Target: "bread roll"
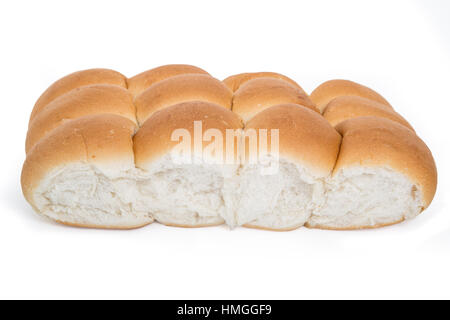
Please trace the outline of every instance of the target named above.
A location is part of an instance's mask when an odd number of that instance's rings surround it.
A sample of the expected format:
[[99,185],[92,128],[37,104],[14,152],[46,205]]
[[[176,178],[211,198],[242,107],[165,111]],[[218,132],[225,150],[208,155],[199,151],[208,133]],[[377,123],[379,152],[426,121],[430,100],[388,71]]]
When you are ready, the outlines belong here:
[[28,154],[23,167],[21,181],[24,196],[36,211],[59,222],[75,226],[125,229],[143,226],[152,222],[153,218],[146,212],[140,211],[135,208],[136,199],[135,186],[136,182],[132,138],[135,128],[135,123],[121,116],[109,114],[87,116],[73,120],[58,127],[37,143]]
[[348,119],[364,116],[373,116],[390,119],[403,125],[413,131],[415,131],[410,124],[399,114],[394,111],[389,107],[383,104],[368,99],[355,96],[340,96],[330,101],[323,112],[323,116],[334,126]]
[[232,92],[220,81],[207,75],[199,74],[186,74],[172,77],[157,83],[136,97],[135,102],[137,110],[137,119],[141,125],[155,112],[163,108],[179,103],[189,101],[204,101],[217,104],[227,109],[231,109],[232,97]]
[[283,80],[272,78],[256,78],[245,83],[235,92],[233,100],[233,106],[232,111],[241,116],[244,121],[247,122],[258,113],[274,105],[292,103],[304,106],[318,112],[318,111],[305,92],[300,88],[294,86]]
[[380,94],[369,88],[354,82],[346,80],[331,80],[322,84],[313,91],[310,96],[311,100],[315,103],[318,109],[322,112],[330,101],[337,97],[344,96],[356,96],[369,99],[380,103],[392,108],[387,100],[383,98]]
[[337,130],[342,134],[343,138],[339,156],[331,178],[327,181],[325,193],[326,200],[323,206],[313,214],[307,225],[311,227],[329,229],[354,229],[379,227],[397,223],[416,216],[428,207],[435,193],[437,181],[437,173],[435,164],[431,153],[422,140],[406,127],[398,123],[387,119],[376,117],[361,117],[347,120],[337,126]]
[[38,99],[31,113],[30,119],[30,123],[36,115],[42,109],[52,101],[58,97],[76,88],[93,84],[108,84],[120,86],[127,89],[126,77],[115,71],[107,69],[89,69],[87,70],[79,71],[68,75],[60,79],[51,85]]
[[[225,163],[226,154],[216,154],[216,164],[208,155],[205,150],[198,149],[194,143],[196,135],[194,121],[200,124],[204,138],[209,129],[217,131],[225,138],[227,129],[242,131],[242,123],[238,116],[221,106],[205,102],[195,101],[183,103],[168,107],[157,112],[145,122],[134,138],[136,166],[144,171],[145,179],[139,183],[139,190],[143,204],[157,221],[167,225],[189,227],[196,227],[223,224],[223,217],[228,215],[228,205],[225,201],[228,190],[227,181],[235,178],[239,165],[237,160]],[[188,162],[183,163],[174,158],[172,151],[179,143],[179,139],[173,139],[173,132],[178,129],[184,130],[192,139],[187,142],[189,151]],[[237,152],[237,141],[232,149],[228,149],[232,156]],[[213,142],[200,141],[200,145],[204,149]]]
[[141,73],[129,79],[128,80],[128,90],[135,96],[141,93],[147,89],[153,84],[171,77],[184,74],[204,74],[209,75],[206,71],[197,67],[189,65],[177,64],[171,65],[166,65],[155,68]]
[[[333,169],[339,149],[341,137],[336,131],[320,114],[305,107],[293,104],[285,104],[271,107],[259,113],[246,124],[245,133],[250,137],[254,130],[258,139],[257,149],[250,148],[250,143],[246,143],[246,156],[243,162],[243,166],[239,172],[240,181],[236,201],[236,220],[234,224],[273,230],[291,230],[302,226],[309,218],[316,207],[320,204],[324,197],[322,180],[329,175]],[[270,130],[279,129],[279,159],[276,156],[276,150],[271,150],[273,136]],[[275,153],[264,152],[260,144],[260,140],[265,141],[268,136],[267,149]],[[266,168],[273,167],[273,172],[263,172],[262,168]],[[259,162],[255,163],[250,162],[252,156],[257,158]],[[259,129],[265,129],[269,130],[266,134]]]
[[99,114],[115,114],[120,115],[136,123],[135,110],[132,95],[125,89],[121,87],[112,85],[105,85],[91,85],[77,88],[55,99],[37,114],[30,124],[26,141],[26,152],[28,152],[38,141],[52,130],[62,124],[73,119],[88,115]]
[[297,87],[301,88],[295,81],[281,74],[272,72],[256,72],[254,73],[243,73],[231,76],[223,80],[226,86],[233,92],[237,91],[240,87],[242,85],[248,81],[258,78],[273,78],[277,79],[284,80]]

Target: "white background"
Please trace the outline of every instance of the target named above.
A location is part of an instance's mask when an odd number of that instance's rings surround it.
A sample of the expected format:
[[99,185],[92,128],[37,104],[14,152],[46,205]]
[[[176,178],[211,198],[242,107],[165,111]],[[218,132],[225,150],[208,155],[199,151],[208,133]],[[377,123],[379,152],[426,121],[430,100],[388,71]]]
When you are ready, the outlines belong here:
[[[450,1],[445,1],[237,1],[76,1],[2,1],[0,5],[0,99],[1,103],[0,212],[0,298],[340,298],[450,298],[450,215],[449,196],[450,138],[449,131],[450,101]],[[200,66],[220,79],[235,73],[254,71],[276,71],[292,77],[310,92],[323,81],[335,78],[350,79],[364,84],[382,93],[413,126],[432,151],[438,167],[439,183],[436,197],[427,211],[413,221],[379,230],[348,232],[338,232],[301,229],[286,234],[243,229],[231,231],[224,227],[192,230],[166,227],[156,224],[135,231],[109,231],[78,229],[57,225],[35,214],[22,196],[19,182],[28,117],[35,100],[55,80],[73,71],[95,67],[111,68],[130,76],[145,70],[168,63],[185,63]]]

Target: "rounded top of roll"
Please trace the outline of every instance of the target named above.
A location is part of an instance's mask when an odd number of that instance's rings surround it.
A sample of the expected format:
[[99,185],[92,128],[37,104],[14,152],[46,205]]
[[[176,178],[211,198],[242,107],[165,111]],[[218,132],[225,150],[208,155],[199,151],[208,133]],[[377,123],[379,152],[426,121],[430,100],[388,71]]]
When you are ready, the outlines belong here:
[[60,79],[53,83],[39,98],[35,104],[30,116],[30,123],[36,115],[52,101],[58,97],[76,88],[83,86],[94,84],[108,84],[120,86],[127,89],[126,77],[120,73],[113,70],[97,68],[95,69],[91,69],[75,72]]
[[344,96],[358,96],[364,98],[370,99],[385,105],[392,108],[388,101],[379,94],[373,90],[367,87],[357,83],[347,80],[331,80],[326,82],[325,82],[319,86],[312,92],[310,96],[311,100],[315,103],[318,109],[322,112],[330,101],[337,97]]
[[313,103],[305,92],[300,87],[296,87],[283,80],[272,78],[256,78],[245,83],[235,92],[233,100],[233,106],[232,110],[241,116],[244,121],[248,121],[258,113],[274,105],[292,103],[301,105],[317,112],[318,112]]
[[169,78],[175,76],[185,74],[204,74],[209,75],[206,71],[200,68],[191,65],[179,64],[171,64],[162,66],[143,72],[128,79],[128,88],[131,93],[135,96],[141,93],[147,89],[152,85],[158,82]]
[[344,121],[335,128],[339,131],[343,137],[341,147],[334,173],[343,168],[351,166],[378,166],[387,167],[405,174],[414,183],[418,186],[423,195],[423,205],[425,209],[431,202],[435,194],[437,182],[437,172],[435,163],[431,153],[426,145],[413,131],[398,123],[388,119],[376,117],[359,117]]
[[135,98],[135,103],[137,111],[137,120],[141,125],[155,112],[166,107],[183,102],[200,100],[217,104],[227,109],[231,109],[232,97],[232,92],[220,81],[208,75],[198,74],[186,74],[184,75],[175,76],[159,82],[153,85]]
[[[341,137],[335,129],[318,113],[308,108],[294,104],[284,104],[271,107],[259,113],[246,124],[245,133],[254,128],[259,135],[259,129],[279,129],[279,153],[280,157],[286,158],[295,163],[301,164],[310,170],[318,177],[325,177],[330,174],[334,166],[338,154]],[[268,131],[267,135],[268,140],[267,145],[271,146],[271,135]],[[248,159],[248,149],[246,152],[246,159]]]
[[414,131],[411,125],[399,114],[394,111],[388,106],[369,99],[363,98],[356,96],[342,96],[334,99],[327,105],[323,112],[323,116],[334,126],[348,119],[364,116],[373,116],[390,119],[397,122]]
[[255,72],[253,73],[244,73],[233,75],[223,80],[223,81],[230,90],[234,92],[238,90],[243,84],[250,80],[263,77],[264,78],[273,78],[277,79],[284,80],[297,87],[301,88],[296,82],[288,77],[278,73],[272,72]]
[[[234,113],[218,105],[202,101],[190,101],[165,108],[157,112],[143,124],[134,137],[134,147],[137,167],[148,170],[154,161],[160,158],[171,151],[179,142],[177,139],[172,140],[172,135],[176,129],[180,129],[190,135],[191,139],[191,148],[195,153],[194,146],[194,121],[200,121],[203,134],[209,129],[219,130],[225,139],[226,135],[226,129],[241,129],[243,125],[241,119]],[[203,146],[212,143],[203,141]]]
[[39,185],[48,173],[65,165],[73,163],[91,163],[107,174],[114,176],[134,167],[132,139],[136,125],[131,121],[121,116],[109,114],[87,116],[76,119],[58,127],[36,144],[27,155],[22,171],[21,181],[24,194],[30,203],[34,203],[32,196],[33,192]]
[[28,152],[39,140],[56,127],[72,119],[75,119],[83,116],[97,114],[116,114],[124,117],[136,123],[135,112],[132,95],[124,88],[118,86],[101,84],[79,87],[55,99],[37,114],[30,124],[26,140],[26,152]]

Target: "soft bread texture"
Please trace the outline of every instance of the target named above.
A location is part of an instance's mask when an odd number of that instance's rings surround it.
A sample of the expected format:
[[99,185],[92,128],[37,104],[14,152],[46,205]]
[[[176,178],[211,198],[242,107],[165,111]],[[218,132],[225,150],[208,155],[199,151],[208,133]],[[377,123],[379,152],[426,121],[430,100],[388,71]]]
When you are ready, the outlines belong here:
[[293,80],[276,73],[257,73],[234,75],[221,82],[199,68],[187,65],[169,65],[150,70],[129,79],[112,70],[94,69],[77,72],[58,80],[39,98],[30,121],[26,144],[27,156],[23,167],[21,180],[24,197],[38,213],[66,225],[97,228],[126,229],[137,228],[156,221],[170,226],[199,227],[223,224],[278,231],[292,230],[304,225],[311,228],[346,230],[381,227],[413,218],[430,205],[437,186],[437,172],[431,153],[406,120],[392,109],[386,100],[373,90],[347,80],[333,80],[320,85],[310,97]]
[[30,120],[30,124],[33,119],[40,111],[42,109],[52,101],[58,97],[72,90],[86,85],[97,84],[108,84],[120,86],[127,89],[126,77],[116,71],[108,69],[89,69],[87,70],[79,71],[66,76],[53,83],[38,99],[31,113]]
[[[225,164],[226,154],[213,154],[209,157],[204,150],[211,142],[203,141],[201,150],[196,149],[193,138],[189,143],[190,155],[186,163],[180,162],[170,153],[179,142],[178,139],[173,139],[172,135],[175,130],[181,128],[189,132],[191,137],[195,137],[194,120],[200,124],[205,135],[210,130],[217,130],[225,137],[228,130],[241,132],[242,123],[238,116],[232,112],[218,105],[199,101],[193,101],[179,104],[163,109],[147,120],[135,136],[134,141],[136,160],[136,166],[148,173],[147,182],[140,185],[151,214],[159,222],[170,225],[181,226],[200,226],[222,224],[229,208],[224,199],[228,181],[236,176],[239,163],[236,159],[229,164]],[[229,149],[232,156],[237,153],[237,140],[233,148]],[[214,159],[218,160],[216,165]]]
[[345,80],[331,80],[324,83],[319,86],[312,92],[310,96],[311,100],[315,103],[320,112],[323,112],[328,103],[335,98],[342,96],[356,96],[364,98],[375,101],[392,108],[388,101],[383,97],[375,91],[367,87],[357,83],[351,81]]
[[324,205],[316,211],[308,222],[308,226],[312,227],[330,229],[352,229],[371,228],[394,224],[415,217],[427,208],[435,194],[437,182],[437,170],[430,151],[420,138],[406,127],[398,123],[387,119],[376,117],[360,117],[342,122],[337,128],[343,137],[342,143],[338,159],[332,175],[326,185],[326,200]]
[[[323,198],[323,179],[331,174],[338,154],[341,137],[336,131],[320,114],[305,107],[293,104],[286,104],[271,107],[259,113],[245,125],[245,138],[250,137],[251,131],[255,131],[258,140],[257,147],[252,149],[249,143],[245,144],[246,148],[245,157],[239,174],[240,178],[236,204],[236,224],[275,230],[291,230],[302,226],[309,218],[314,210],[321,202]],[[272,140],[272,135],[260,130],[272,130],[279,129],[279,149],[276,153],[271,152]],[[262,174],[262,169],[276,165],[274,161],[278,162],[278,169],[276,174]],[[267,140],[268,153],[261,149],[261,142]],[[251,157],[259,159],[257,163],[250,163]],[[279,159],[274,158],[275,154],[279,154]],[[260,139],[263,133],[265,138]]]
[[136,123],[135,109],[132,96],[127,90],[121,87],[112,85],[92,85],[77,88],[55,99],[37,114],[30,124],[26,141],[26,153],[43,137],[57,127],[66,122],[83,116],[97,114],[116,114],[126,118]]
[[258,113],[274,105],[292,103],[304,106],[318,112],[315,106],[304,91],[300,88],[292,85],[284,80],[272,78],[255,78],[244,83],[235,93],[233,99],[233,111],[242,117],[242,119],[246,122],[256,115]]
[[158,82],[136,97],[135,102],[137,110],[137,119],[141,125],[154,113],[159,110],[172,105],[183,102],[200,100],[217,104],[227,109],[231,109],[232,98],[233,94],[222,82],[208,75],[198,74],[188,74],[171,77],[162,81]]
[[154,219],[145,212],[140,212],[132,207],[136,196],[130,191],[135,182],[133,178],[135,169],[132,139],[135,129],[135,123],[121,116],[105,114],[88,116],[73,120],[57,128],[39,142],[29,153],[23,167],[21,181],[23,192],[26,198],[36,211],[59,222],[75,226],[125,229],[138,227],[151,223]]
[[437,172],[434,160],[430,151],[424,142],[415,134],[401,125],[390,120],[377,117],[361,117],[343,122],[336,128],[344,138],[338,160],[335,167],[336,171],[357,163],[369,166],[380,166],[385,165],[405,175],[418,186],[423,195],[423,207],[426,208],[431,202],[436,190],[437,178]]
[[244,83],[253,79],[264,77],[262,78],[273,78],[277,79],[284,80],[297,87],[301,88],[296,82],[288,77],[278,73],[272,72],[256,72],[252,73],[243,73],[231,76],[223,80],[225,84],[230,90],[234,92],[238,90]]
[[341,96],[330,101],[323,112],[323,116],[334,126],[348,119],[366,116],[372,116],[384,118],[397,122],[414,131],[411,125],[399,114],[394,111],[389,107],[383,104],[368,99],[355,96]]
[[152,85],[158,82],[169,78],[175,76],[185,74],[203,74],[208,75],[208,73],[204,70],[195,66],[179,64],[175,64],[171,65],[167,65],[158,67],[141,73],[129,79],[128,80],[128,89],[135,97],[147,89]]

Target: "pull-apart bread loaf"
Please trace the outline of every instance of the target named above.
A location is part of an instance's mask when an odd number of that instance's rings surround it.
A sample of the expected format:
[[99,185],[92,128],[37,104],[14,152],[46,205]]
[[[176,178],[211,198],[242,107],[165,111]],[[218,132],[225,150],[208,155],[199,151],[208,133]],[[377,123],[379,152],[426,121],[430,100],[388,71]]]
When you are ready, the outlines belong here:
[[347,80],[332,80],[321,85],[309,96],[294,80],[274,72],[242,73],[219,81],[202,69],[188,65],[167,65],[146,71],[128,79],[116,71],[105,69],[93,69],[76,72],[57,81],[46,90],[37,101],[31,114],[26,142],[26,158],[22,172],[22,188],[26,199],[38,213],[64,224],[84,227],[129,229],[143,226],[156,221],[170,226],[199,227],[226,224],[232,227],[240,226],[272,230],[291,230],[302,226],[337,230],[381,227],[415,217],[430,205],[436,189],[437,173],[432,154],[409,123],[378,93],[362,85]]

